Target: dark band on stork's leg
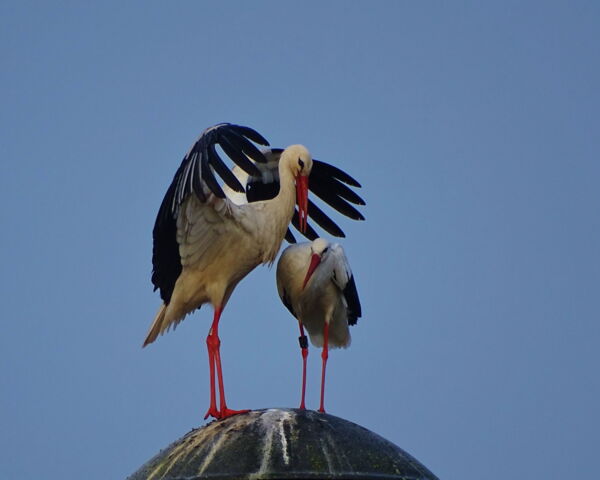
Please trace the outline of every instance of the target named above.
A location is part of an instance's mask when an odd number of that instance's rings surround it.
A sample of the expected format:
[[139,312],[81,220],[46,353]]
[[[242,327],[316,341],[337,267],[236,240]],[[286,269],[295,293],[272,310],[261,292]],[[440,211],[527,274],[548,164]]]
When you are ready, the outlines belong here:
[[307,361],[308,351],[308,343],[307,336],[305,335],[302,323],[298,321],[300,332],[299,342],[302,354],[303,364],[302,384],[300,409],[305,409],[306,376]]
[[322,356],[322,369],[321,390],[320,407],[318,411],[324,413],[325,413],[324,404],[324,395],[325,381],[326,367],[328,356],[328,340],[329,326],[328,322],[325,322],[323,335],[324,337],[323,348],[321,356]]

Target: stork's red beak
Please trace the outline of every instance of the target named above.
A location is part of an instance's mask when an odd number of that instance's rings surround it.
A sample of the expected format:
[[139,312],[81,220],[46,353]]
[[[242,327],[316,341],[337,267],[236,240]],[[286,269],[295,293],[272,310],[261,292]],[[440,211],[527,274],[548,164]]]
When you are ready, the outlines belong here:
[[303,234],[305,232],[307,227],[308,203],[308,175],[298,175],[296,178],[296,182],[297,202],[299,209],[299,222],[300,230]]
[[302,287],[303,290],[310,279],[315,270],[321,261],[321,256],[316,253],[312,253],[311,261],[304,280]]

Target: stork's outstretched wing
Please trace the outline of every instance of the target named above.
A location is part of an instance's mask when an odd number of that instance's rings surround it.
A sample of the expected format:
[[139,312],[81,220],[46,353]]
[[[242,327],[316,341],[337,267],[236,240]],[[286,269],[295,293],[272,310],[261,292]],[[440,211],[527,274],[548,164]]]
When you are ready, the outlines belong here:
[[[318,160],[313,159],[313,165],[309,180],[309,190],[331,207],[346,216],[355,220],[364,220],[363,216],[353,205],[365,205],[364,200],[349,187],[360,188],[360,184],[352,177],[345,172],[334,166]],[[225,187],[225,194],[237,204],[271,199],[275,197],[279,190],[278,164],[282,149],[275,148],[262,150],[267,162],[256,164],[259,174],[247,172],[236,166],[233,171],[236,178],[245,188],[245,193],[235,189]],[[313,202],[309,198],[308,207],[308,215],[316,224],[328,233],[336,237],[344,237],[345,235],[341,228],[324,212]],[[320,236],[308,223],[304,236],[311,240]],[[291,224],[299,231],[299,217],[296,209]],[[286,234],[286,240],[291,243],[297,242],[289,227]]]
[[[182,270],[177,234],[177,219],[180,207],[190,195],[194,195],[203,203],[211,193],[218,198],[228,198],[237,205],[274,198],[279,191],[278,162],[283,149],[271,149],[259,150],[254,144],[269,146],[268,141],[252,128],[226,123],[222,123],[206,129],[194,143],[183,159],[166,193],[159,210],[153,231],[153,263],[152,282],[166,304],[170,301],[175,283]],[[360,188],[360,183],[339,168],[314,159],[309,182],[309,190],[331,207],[347,217],[357,220],[364,220],[363,216],[353,205],[365,205],[364,201],[350,187]],[[320,227],[333,236],[344,237],[344,233],[338,225],[310,199],[308,205],[308,216]],[[218,155],[217,146],[237,165],[231,170]],[[305,236],[312,240],[320,235],[308,224]],[[296,209],[291,224],[299,231],[299,217]],[[292,243],[296,241],[289,227],[285,239]],[[222,179],[222,185],[215,176],[215,172]]]
[[219,156],[216,150],[217,145],[248,175],[260,176],[260,171],[256,166],[267,161],[264,155],[252,142],[266,146],[270,144],[259,133],[247,127],[226,123],[222,123],[206,129],[199,137],[184,157],[168,189],[160,207],[153,230],[153,268],[152,279],[155,289],[160,289],[160,295],[165,304],[169,304],[175,283],[181,272],[182,268],[177,236],[177,219],[181,206],[190,195],[195,195],[201,202],[205,202],[210,193],[219,198],[225,198],[225,193],[215,177],[215,171],[224,182],[224,187],[231,191],[244,192],[244,187]]

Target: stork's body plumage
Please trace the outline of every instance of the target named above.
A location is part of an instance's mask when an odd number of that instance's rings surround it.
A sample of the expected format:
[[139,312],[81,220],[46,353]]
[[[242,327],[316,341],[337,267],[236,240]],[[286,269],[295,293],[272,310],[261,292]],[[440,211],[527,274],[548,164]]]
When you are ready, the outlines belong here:
[[320,411],[324,411],[324,394],[325,372],[329,348],[348,347],[351,341],[349,325],[355,325],[362,312],[354,278],[344,251],[341,245],[318,238],[312,242],[293,245],[283,251],[277,267],[277,282],[278,292],[284,304],[298,321],[301,335],[300,341],[303,357],[303,374],[301,408],[305,407],[306,360],[308,352],[304,332],[304,326],[308,331],[311,342],[318,347],[322,347],[322,371]]
[[[259,149],[253,144],[270,145],[259,133],[247,127],[224,123],[206,129],[191,147],[177,170],[161,204],[153,230],[153,266],[152,281],[163,301],[144,342],[144,347],[176,325],[188,314],[208,302],[214,307],[213,321],[207,339],[210,380],[210,404],[206,417],[224,418],[237,412],[227,408],[223,385],[218,328],[221,313],[237,284],[258,265],[274,262],[284,237],[292,240],[293,236],[288,228],[290,222],[306,236],[317,235],[307,222],[307,214],[318,224],[335,235],[344,236],[340,228],[326,215],[308,200],[308,176],[315,164],[314,188],[317,195],[339,212],[354,219],[363,219],[362,215],[347,202],[361,205],[365,202],[346,185],[360,187],[357,181],[344,172],[324,162],[314,161],[306,148],[298,144],[284,149]],[[227,167],[216,151],[217,145],[236,165],[233,170]],[[216,381],[218,381],[220,408],[216,406]],[[221,184],[216,180],[215,173],[223,180]],[[256,183],[260,188],[251,189]],[[293,208],[297,199],[298,209]]]

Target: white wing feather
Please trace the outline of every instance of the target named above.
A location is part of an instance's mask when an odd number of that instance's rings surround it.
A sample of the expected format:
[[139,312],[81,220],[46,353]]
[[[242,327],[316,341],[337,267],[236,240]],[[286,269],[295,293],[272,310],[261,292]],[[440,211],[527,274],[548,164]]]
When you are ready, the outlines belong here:
[[[223,190],[226,196],[236,205],[242,205],[248,203],[245,193],[233,191],[227,184],[223,185]],[[242,186],[246,189],[247,183],[249,176],[243,169],[236,165],[232,170],[233,173],[240,182]]]
[[352,275],[352,272],[348,261],[343,249],[339,244],[335,243],[330,246],[330,256],[332,256],[333,264],[332,280],[341,291],[343,291]]
[[177,238],[182,267],[192,267],[201,270],[219,256],[221,251],[236,242],[240,237],[236,234],[241,228],[238,218],[240,214],[238,207],[227,199],[220,199],[210,194],[206,202],[202,202],[192,194],[183,204],[177,219]]

